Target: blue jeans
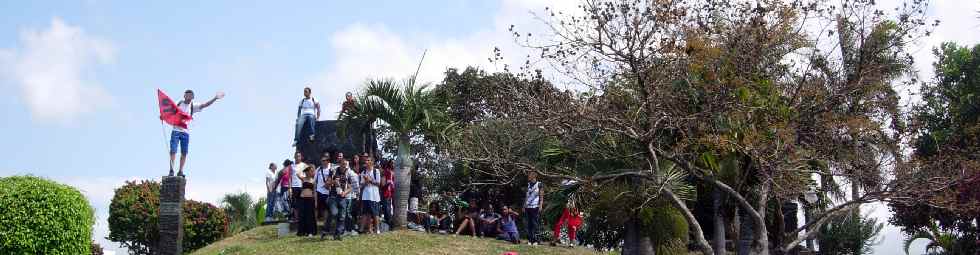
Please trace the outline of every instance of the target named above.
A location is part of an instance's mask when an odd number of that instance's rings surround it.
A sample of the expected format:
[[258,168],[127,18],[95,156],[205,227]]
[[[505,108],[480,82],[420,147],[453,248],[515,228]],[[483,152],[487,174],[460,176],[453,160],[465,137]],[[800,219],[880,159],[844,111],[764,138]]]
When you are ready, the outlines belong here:
[[275,207],[278,195],[277,193],[273,191],[274,192],[268,192],[266,197],[267,199],[265,217],[270,218],[274,216],[275,211]]
[[296,130],[294,138],[294,141],[299,141],[299,137],[302,133],[303,128],[306,123],[310,130],[310,134],[315,134],[315,128],[316,116],[311,114],[302,114],[297,120]]
[[347,213],[350,200],[342,197],[331,197],[330,199],[329,206],[330,216],[324,224],[324,232],[329,228],[331,219],[335,222],[336,225],[334,235],[339,235],[343,234],[346,230],[345,223],[345,218],[348,218]]
[[177,151],[178,144],[179,142],[180,150],[181,154],[185,155],[188,153],[189,133],[183,132],[177,130],[173,130],[171,134],[170,143],[170,153],[174,155]]
[[383,221],[391,226],[393,221],[392,216],[392,199],[390,198],[382,198],[381,203],[381,207],[382,211],[381,213],[384,218]]
[[353,201],[355,200],[351,198],[346,198],[345,197],[344,202],[346,206],[345,210],[342,212],[342,216],[346,219],[345,225],[347,230],[354,230],[356,226],[354,223],[355,222],[354,218],[355,214],[354,210],[355,210]]
[[540,213],[539,208],[525,208],[525,213],[527,222],[528,234],[528,239],[530,243],[538,243],[537,234],[537,230],[539,221]]

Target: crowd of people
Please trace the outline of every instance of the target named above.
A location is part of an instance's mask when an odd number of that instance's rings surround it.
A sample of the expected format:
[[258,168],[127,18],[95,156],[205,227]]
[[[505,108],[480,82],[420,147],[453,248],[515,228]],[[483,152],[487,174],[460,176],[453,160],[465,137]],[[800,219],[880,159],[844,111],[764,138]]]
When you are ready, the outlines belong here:
[[[266,176],[267,199],[265,221],[270,223],[280,217],[297,225],[297,235],[311,237],[319,234],[321,240],[331,235],[334,240],[341,240],[345,235],[376,234],[386,230],[393,222],[393,199],[395,190],[394,165],[391,160],[378,160],[375,156],[366,153],[345,157],[344,152],[325,152],[317,159],[306,160],[303,154],[296,150],[292,160],[286,159],[280,167],[270,162]],[[516,244],[521,243],[518,222],[524,219],[528,245],[540,245],[538,232],[541,208],[544,208],[544,188],[535,171],[527,172],[528,179],[525,197],[521,208],[512,208],[505,203],[497,203],[495,207],[492,199],[463,198],[455,192],[445,192],[429,197],[427,210],[420,210],[419,205],[423,200],[421,184],[416,177],[410,185],[407,228],[434,233],[463,235],[501,239]],[[312,96],[310,88],[305,88],[297,113],[295,142],[308,137],[300,137],[302,129],[309,127],[311,132],[308,139],[313,140],[315,132],[313,123],[320,117],[319,104]],[[573,199],[569,199],[554,227],[554,240],[559,240],[562,226],[566,228],[571,245],[577,241],[576,234],[582,223],[582,214],[577,208]],[[345,108],[352,102],[352,96],[348,93]]]
[[[322,239],[331,234],[334,239],[340,239],[345,235],[381,233],[383,223],[388,227],[392,218],[392,198],[394,191],[394,183],[393,164],[389,161],[383,161],[378,168],[375,158],[367,154],[354,155],[349,159],[344,156],[343,152],[325,153],[319,158],[319,165],[305,160],[303,154],[297,151],[292,160],[285,160],[280,170],[275,163],[270,163],[266,176],[267,200],[266,221],[273,221],[277,214],[298,225],[297,236],[314,236],[319,233]],[[317,229],[319,220],[323,221],[323,228]]]
[[[297,225],[297,236],[320,236],[321,240],[331,235],[334,240],[340,240],[346,235],[377,234],[387,230],[387,226],[392,225],[395,176],[393,161],[381,160],[376,165],[376,159],[368,154],[353,155],[349,160],[342,152],[324,153],[319,159],[319,167],[305,160],[303,154],[296,152],[292,160],[285,160],[280,168],[274,163],[270,163],[266,174],[267,198],[265,221],[276,221],[277,215]],[[529,245],[540,245],[537,231],[540,220],[540,210],[544,205],[543,184],[537,180],[536,172],[529,172],[526,198],[522,208],[513,208],[505,204],[494,205],[490,199],[465,198],[454,192],[444,192],[431,197],[427,210],[420,210],[419,204],[422,197],[420,183],[412,183],[408,213],[408,228],[431,233],[451,234],[478,237],[495,238],[517,244],[521,242],[518,224],[523,218],[527,231],[527,240]],[[582,225],[582,214],[576,207],[574,199],[570,199],[562,211],[561,216],[554,226],[554,240],[560,240],[561,227],[565,227],[570,241],[569,245],[576,243],[576,233]]]

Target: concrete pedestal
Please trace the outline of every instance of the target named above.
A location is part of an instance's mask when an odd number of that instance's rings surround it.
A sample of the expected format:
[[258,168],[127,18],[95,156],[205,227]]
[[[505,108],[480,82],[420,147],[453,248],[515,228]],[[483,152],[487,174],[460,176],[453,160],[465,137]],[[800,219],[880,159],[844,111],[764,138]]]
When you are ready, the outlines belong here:
[[173,255],[182,254],[183,223],[182,216],[182,205],[184,201],[184,191],[186,182],[183,177],[173,176],[163,176],[160,194],[160,205],[159,220],[160,242],[158,248],[158,254],[165,255]]

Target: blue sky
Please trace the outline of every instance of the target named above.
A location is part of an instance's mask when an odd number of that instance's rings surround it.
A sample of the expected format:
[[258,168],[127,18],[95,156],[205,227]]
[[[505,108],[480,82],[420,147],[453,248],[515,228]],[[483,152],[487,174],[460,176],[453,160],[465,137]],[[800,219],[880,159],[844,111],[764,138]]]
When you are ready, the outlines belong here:
[[[159,88],[176,98],[185,89],[194,89],[200,103],[222,90],[228,96],[196,116],[191,133],[191,151],[188,162],[188,198],[216,203],[222,194],[243,190],[259,196],[263,171],[268,162],[279,162],[290,154],[295,108],[304,86],[311,85],[327,113],[324,118],[335,116],[343,93],[359,86],[365,79],[381,77],[404,78],[412,73],[424,48],[429,50],[420,80],[436,83],[446,67],[480,66],[490,70],[499,69],[487,61],[496,45],[512,56],[521,56],[527,52],[514,44],[505,29],[513,23],[533,30],[539,24],[528,11],[540,11],[545,5],[574,6],[574,1],[387,1],[115,1],[91,0],[83,1],[0,1],[0,90],[0,117],[6,146],[0,147],[0,176],[30,174],[48,177],[81,188],[97,210],[98,221],[94,235],[106,248],[122,251],[103,239],[106,231],[105,216],[114,188],[131,179],[155,179],[167,172],[167,128],[162,127],[157,117],[155,89]],[[979,1],[938,1],[929,12],[944,21],[934,36],[918,46],[920,67],[928,72],[929,48],[944,40],[977,43]],[[888,238],[878,254],[891,254],[893,244],[894,234]]]

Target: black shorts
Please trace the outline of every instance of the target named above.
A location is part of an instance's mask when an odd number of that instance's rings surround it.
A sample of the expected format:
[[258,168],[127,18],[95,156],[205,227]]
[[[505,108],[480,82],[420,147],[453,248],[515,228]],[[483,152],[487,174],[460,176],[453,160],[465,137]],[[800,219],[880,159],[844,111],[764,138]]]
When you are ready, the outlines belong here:
[[374,217],[379,217],[380,215],[380,206],[379,202],[375,201],[366,200],[362,200],[363,204],[362,211],[363,211],[365,215],[370,215]]

